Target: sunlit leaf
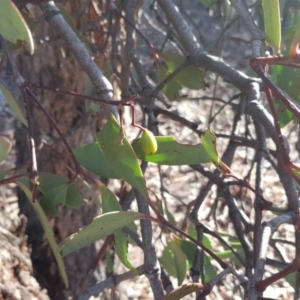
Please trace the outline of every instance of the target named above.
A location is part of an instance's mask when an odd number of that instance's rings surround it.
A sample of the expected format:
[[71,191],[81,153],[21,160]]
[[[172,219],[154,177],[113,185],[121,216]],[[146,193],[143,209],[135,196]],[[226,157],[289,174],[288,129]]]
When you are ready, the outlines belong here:
[[63,259],[58,249],[58,245],[56,244],[54,234],[46,216],[38,201],[33,202],[31,201],[32,197],[32,194],[28,187],[28,183],[29,183],[28,179],[19,179],[17,182],[18,186],[23,190],[29,200],[30,203],[35,211],[44,231],[50,246],[52,250],[58,265],[60,273],[67,289],[69,285],[69,283],[64,264]]
[[26,126],[28,127],[27,119],[24,116],[17,102],[14,98],[13,96],[3,83],[0,82],[0,89],[4,96],[11,109],[19,120]]
[[98,143],[92,143],[81,146],[77,148],[73,151],[78,162],[85,168],[89,171],[101,177],[106,178],[112,178],[119,179],[121,178],[113,169],[107,161],[103,153],[99,148]]
[[[277,86],[284,91],[293,99],[300,104],[300,86],[298,83],[300,79],[300,70],[296,68],[289,68],[281,66],[274,66],[272,69],[272,79]],[[280,100],[274,98],[274,103],[280,127],[284,127],[286,125],[291,121],[295,119],[294,114],[285,107]]]
[[114,116],[111,113],[110,116],[102,131],[98,132],[96,135],[99,147],[108,163],[114,171],[116,173],[123,179],[135,188],[139,190],[147,198],[147,190],[142,172],[138,163],[137,158],[133,149],[131,145],[127,139],[123,134]]
[[[169,81],[163,88],[163,91],[166,97],[171,101],[177,100],[180,97],[179,92],[181,89],[182,88],[178,81],[174,78],[170,80]],[[171,74],[171,72],[163,66],[158,66],[157,69],[157,75],[159,82],[161,82]]]
[[140,213],[136,212],[127,212],[111,212],[98,216],[88,225],[82,228],[77,232],[68,237],[59,245],[59,249],[64,257],[65,256],[77,250],[87,246],[93,243],[98,240],[106,237],[111,234],[117,229],[121,228],[133,221],[144,217],[144,215]]
[[216,139],[215,135],[211,132],[209,127],[201,137],[201,141],[203,146],[210,157],[212,162],[213,162],[218,165],[220,161],[216,148]]
[[276,54],[280,51],[281,39],[281,24],[280,11],[279,0],[262,0],[262,4],[264,15],[264,23],[266,35],[266,44],[272,48],[274,53],[275,54]]
[[27,25],[21,14],[16,6],[12,1],[8,0],[0,0],[0,34],[7,40],[14,44],[22,45],[23,43],[27,43],[29,46],[32,55],[34,51],[34,45],[32,37],[30,30]]
[[173,137],[169,136],[158,136],[156,138],[158,146],[157,153],[150,155],[146,155],[143,150],[141,144],[140,139],[133,143],[133,147],[139,159],[146,161],[164,165],[183,165],[198,164],[207,163],[212,161],[210,157],[205,149],[202,144],[194,145],[179,144]]
[[[199,70],[196,66],[190,65],[181,70],[176,76],[175,79],[177,80],[179,84],[192,90],[197,90],[201,89],[205,86],[204,85],[203,81],[205,76],[205,73]],[[168,68],[168,72],[171,73],[175,71],[186,59],[184,56],[178,54],[170,53],[160,53],[160,58],[161,56],[164,60]]]
[[9,153],[11,149],[12,145],[11,141],[5,137],[4,136],[0,136],[0,165],[3,162]]

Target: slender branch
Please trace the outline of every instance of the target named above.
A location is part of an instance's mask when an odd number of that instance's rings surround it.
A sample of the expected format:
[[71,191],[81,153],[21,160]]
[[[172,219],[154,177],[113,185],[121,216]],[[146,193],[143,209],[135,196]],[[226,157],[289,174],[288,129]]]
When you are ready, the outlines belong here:
[[259,82],[260,80],[255,78],[251,78],[240,72],[234,69],[225,63],[218,57],[212,56],[207,54],[203,52],[196,38],[190,29],[187,23],[180,13],[179,9],[175,6],[173,1],[169,0],[159,0],[157,1],[166,15],[173,25],[176,31],[182,40],[182,44],[184,45],[185,49],[190,57],[190,61],[195,65],[202,69],[213,72],[217,74],[223,78],[228,78],[231,83],[238,88],[243,91],[247,90],[250,83],[254,81]]
[[[155,300],[158,300],[162,298],[164,294],[160,277],[160,267],[152,241],[152,229],[150,220],[146,220],[140,219],[141,226],[141,230],[143,243],[144,259],[144,271],[150,283]],[[150,215],[150,213],[147,201],[140,193],[141,192],[136,191],[135,193],[137,201],[139,212]]]
[[[295,224],[296,220],[297,220],[297,216],[295,212],[288,212],[269,221],[264,223],[262,226],[263,227],[262,231],[262,235],[260,247],[259,256],[256,262],[255,271],[254,277],[257,284],[262,278],[264,273],[264,269],[266,261],[267,248],[270,240],[271,236],[280,225],[287,224]],[[256,286],[251,286],[249,296],[249,300],[257,299],[260,293],[255,287]]]
[[259,57],[260,55],[260,49],[262,42],[265,38],[265,33],[259,29],[255,23],[253,18],[250,14],[245,4],[242,0],[230,0],[231,4],[232,4],[239,15],[250,32],[252,37],[252,43],[251,41],[252,47],[252,57]]
[[[89,77],[95,87],[97,94],[105,99],[109,100],[113,100],[113,92],[112,85],[104,75],[95,62],[91,58],[87,49],[77,36],[61,14],[59,9],[55,5],[53,1],[49,1],[49,2],[41,4],[40,6],[44,14],[45,19],[61,36],[71,50],[79,64]],[[113,113],[117,120],[118,116],[116,108],[111,106],[108,106],[109,111]]]
[[[263,195],[262,190],[263,192],[263,175],[264,163],[267,152],[266,140],[265,133],[264,129],[262,125],[255,121],[254,124],[255,124],[257,140],[257,147],[256,158],[257,162],[256,173],[256,181],[255,188],[258,194]],[[256,261],[257,261],[259,249],[259,245],[261,238],[261,234],[262,210],[260,204],[260,198],[256,196],[254,202],[255,217],[254,228],[254,240],[253,244],[254,244],[253,264],[254,266]]]
[[144,274],[144,265],[139,266],[135,269],[137,270],[124,272],[123,274],[111,276],[104,280],[100,282],[98,282],[87,290],[86,293],[81,295],[78,299],[81,300],[89,300],[92,296],[97,297],[100,293],[104,291],[104,289],[110,288],[114,288],[120,283],[123,281],[134,278],[135,277]]

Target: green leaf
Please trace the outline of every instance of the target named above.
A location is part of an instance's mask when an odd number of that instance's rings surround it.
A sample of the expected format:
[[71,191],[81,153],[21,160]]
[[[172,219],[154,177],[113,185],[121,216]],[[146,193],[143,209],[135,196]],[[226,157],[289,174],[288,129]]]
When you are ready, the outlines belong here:
[[68,185],[68,186],[66,198],[65,205],[73,209],[77,209],[83,205],[84,205],[83,198],[81,192],[80,193],[78,186],[74,183],[72,183]]
[[133,221],[144,217],[144,215],[140,213],[136,212],[127,212],[111,212],[104,214],[100,215],[93,219],[92,223],[82,228],[77,232],[68,237],[59,245],[59,249],[64,257],[65,256],[77,250],[87,246],[94,242],[98,240],[106,237],[111,234],[117,229],[121,228]]
[[[188,262],[188,267],[191,268],[194,262],[194,258],[197,246],[195,244],[188,240],[182,239],[178,239],[177,241],[183,251],[186,255]],[[208,248],[211,249],[211,244],[209,238],[205,235],[204,234],[202,244]]]
[[131,264],[128,259],[127,257],[128,251],[128,241],[127,236],[123,233],[122,229],[117,229],[114,233],[115,240],[115,244],[114,249],[118,256],[120,260],[128,269],[132,270],[136,270]]
[[[28,127],[27,119],[24,116],[17,102],[14,98],[13,96],[3,83],[0,82],[0,89],[2,92],[7,102],[12,110],[16,116],[24,125]],[[1,28],[1,24],[0,26]]]
[[217,3],[217,0],[198,0],[198,2],[199,2],[207,8],[212,8],[213,5]]
[[202,144],[194,145],[179,144],[173,137],[169,136],[159,136],[155,138],[157,139],[158,149],[155,154],[149,155],[145,154],[142,148],[140,140],[138,140],[133,144],[133,148],[136,153],[137,157],[142,160],[158,164],[167,165],[183,165],[198,164],[207,163],[212,161]]
[[23,43],[27,43],[29,46],[32,55],[34,51],[34,45],[31,33],[26,23],[18,9],[12,1],[8,0],[0,0],[0,34],[7,40],[14,44],[22,45]]
[[9,174],[9,171],[0,171],[0,180],[4,179],[7,174]]
[[137,189],[147,198],[148,195],[143,174],[138,163],[137,158],[133,149],[131,145],[127,139],[123,134],[114,116],[110,114],[109,118],[102,131],[98,132],[96,135],[99,147],[108,163],[109,163],[111,167],[120,177],[126,181],[132,186]]
[[[189,89],[194,90],[198,90],[203,88],[204,86],[203,82],[205,75],[205,73],[201,71],[196,67],[192,65],[190,65],[181,70],[179,74],[177,74],[175,78],[178,82],[180,84]],[[172,73],[187,59],[183,56],[178,54],[170,53],[160,53],[160,57],[164,59],[164,61],[168,68],[168,73]]]
[[273,50],[274,54],[278,54],[280,52],[281,38],[281,24],[280,11],[279,0],[262,0],[262,5],[264,13],[264,22],[266,35],[266,44],[272,48]]
[[62,185],[67,183],[69,181],[65,178],[54,174],[42,172],[39,172],[38,177],[39,175],[39,184],[38,189],[44,194],[54,188]]
[[176,277],[178,281],[178,286],[181,285],[186,275],[187,271],[187,258],[185,254],[182,250],[180,246],[177,241],[170,241],[163,251],[162,256],[160,260],[162,264],[169,274]]
[[40,200],[40,204],[48,217],[58,216],[57,205],[64,205],[74,209],[78,209],[80,207],[84,204],[82,196],[76,184],[74,183],[68,184],[68,180],[66,178],[53,174],[40,172],[39,175],[39,183],[38,189],[44,194]]
[[[274,66],[272,69],[272,79],[277,86],[288,94],[292,98],[297,102],[300,103],[300,87],[299,83],[300,77],[300,70],[295,68],[289,68],[281,66]],[[286,125],[291,121],[295,119],[294,114],[285,107],[280,100],[274,98],[274,102],[277,115],[279,122],[280,127],[284,127]]]
[[107,161],[103,153],[99,148],[98,143],[91,143],[93,144],[88,144],[81,146],[77,148],[73,151],[76,158],[81,165],[89,171],[101,177],[106,178],[112,178],[119,179],[121,178],[113,169]]
[[54,217],[59,215],[57,209],[58,204],[65,205],[68,186],[64,184],[56,187],[46,192],[43,196],[40,201],[40,204],[44,211],[48,217]]
[[[127,256],[128,252],[128,240],[127,236],[123,233],[122,229],[118,229],[114,231],[114,236],[115,244],[114,249],[120,260],[124,265],[125,266],[131,270],[135,270],[135,269],[128,260]],[[102,207],[103,213],[105,213],[113,211],[120,211],[121,207],[117,199],[113,193],[106,187],[102,185],[99,188],[101,193],[102,203]]]
[[105,260],[106,270],[105,269],[106,274],[111,275],[109,274],[113,274],[114,268],[113,270],[114,265],[114,261],[110,252],[111,251],[107,251],[106,254]]
[[205,271],[204,272],[205,278],[205,282],[209,282],[217,276],[216,272],[213,266],[209,257],[204,253],[204,267]]
[[[179,92],[181,89],[182,88],[178,81],[174,78],[173,78],[163,87],[163,91],[165,95],[169,100],[170,101],[174,101],[178,99],[180,95],[179,96]],[[172,72],[165,68],[165,66],[158,66],[157,71],[157,75],[159,82],[161,82],[169,76]]]
[[294,273],[291,273],[288,275],[284,277],[286,281],[290,284],[291,287],[295,288],[296,286],[296,273],[292,272]]
[[0,165],[3,162],[9,153],[11,149],[12,145],[11,141],[5,137],[4,136],[0,136]]
[[18,186],[23,190],[29,200],[30,203],[35,211],[44,231],[50,246],[52,250],[56,260],[63,280],[66,287],[68,289],[69,285],[68,279],[65,268],[63,259],[58,249],[58,245],[56,244],[54,234],[46,216],[44,212],[39,203],[39,202],[35,201],[34,204],[31,200],[32,198],[32,194],[28,187],[29,182],[28,179],[19,179],[17,182]]
[[121,211],[121,207],[116,197],[108,188],[103,185],[100,185],[99,187],[101,195],[102,201],[102,209],[103,213],[105,213],[113,211]]
[[188,266],[189,270],[193,265],[194,263],[194,259],[197,247],[195,244],[190,241],[182,239],[181,238],[178,242],[182,250],[185,254],[187,258]]
[[212,162],[218,165],[220,161],[216,148],[216,138],[214,134],[210,131],[210,129],[209,127],[201,137],[201,142],[207,153],[210,157]]

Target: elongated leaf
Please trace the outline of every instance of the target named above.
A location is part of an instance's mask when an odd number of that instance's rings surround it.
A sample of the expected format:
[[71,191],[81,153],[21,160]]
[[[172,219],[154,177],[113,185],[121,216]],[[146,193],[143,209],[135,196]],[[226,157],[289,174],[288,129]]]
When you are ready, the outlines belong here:
[[143,214],[136,212],[112,212],[103,214],[93,219],[92,223],[82,228],[76,233],[72,235],[67,238],[59,245],[59,249],[64,257],[65,256],[77,250],[87,246],[93,243],[98,240],[106,237],[111,234],[117,229],[121,228],[125,226],[131,222],[137,219],[143,218]]
[[[114,234],[115,244],[114,249],[120,260],[124,265],[125,266],[131,270],[135,270],[136,269],[132,266],[127,257],[128,251],[128,240],[127,236],[123,233],[122,229],[118,229],[112,234]],[[117,199],[113,193],[107,188],[104,186],[99,186],[99,188],[101,193],[102,203],[102,207],[103,213],[111,212],[112,211],[120,211],[121,207]]]
[[127,256],[128,254],[128,241],[127,236],[123,233],[122,229],[117,229],[114,233],[115,240],[115,244],[114,249],[123,265],[127,267],[128,269],[132,270],[136,270],[129,261]]
[[147,191],[144,178],[136,157],[135,153],[131,145],[127,139],[123,134],[114,116],[111,113],[107,122],[102,131],[98,132],[96,135],[99,147],[108,163],[114,171],[116,173],[123,179],[135,188],[139,190],[147,198]]
[[211,260],[209,256],[204,253],[204,267],[205,271],[204,272],[205,278],[205,282],[208,282],[215,278],[217,274],[212,264],[211,265]]
[[205,149],[202,144],[194,145],[187,145],[178,143],[173,137],[169,136],[160,136],[156,137],[158,149],[156,153],[151,155],[146,155],[143,150],[141,144],[140,140],[138,140],[133,144],[133,148],[136,153],[138,158],[142,160],[158,164],[167,165],[185,165],[207,163],[212,161],[210,157]]
[[181,285],[186,275],[187,269],[187,258],[185,254],[182,250],[177,241],[170,241],[166,247],[164,248],[162,256],[160,260],[162,264],[169,274],[176,277],[178,281],[178,285]]
[[[182,239],[177,239],[176,241],[186,255],[188,262],[188,267],[191,268],[194,262],[194,258],[197,247],[195,244],[188,240]],[[211,244],[207,236],[205,234],[201,243],[208,248],[211,249]]]
[[220,161],[216,148],[216,139],[215,135],[211,132],[209,127],[201,137],[201,141],[203,146],[210,157],[212,162],[213,162],[218,165]]
[[267,45],[271,47],[273,50],[274,54],[276,54],[280,51],[281,37],[281,24],[280,11],[279,0],[262,0],[262,5],[264,13],[264,22],[266,35],[266,41]]
[[12,110],[16,116],[24,125],[28,127],[27,119],[24,116],[18,104],[11,93],[10,92],[3,83],[0,82],[0,89],[4,96],[7,102]]
[[0,164],[2,163],[9,153],[11,149],[12,145],[12,142],[11,144],[10,140],[3,136],[0,136]]
[[12,1],[8,0],[0,0],[0,34],[6,39],[12,43],[21,45],[24,43],[28,43],[30,51],[32,55],[34,51],[34,45],[31,33],[26,23],[18,9]]
[[43,228],[48,241],[56,260],[63,280],[66,287],[67,289],[69,286],[68,278],[67,276],[63,259],[58,249],[58,245],[56,244],[54,234],[46,216],[43,210],[37,201],[33,202],[31,201],[32,197],[32,194],[28,187],[29,180],[25,179],[19,179],[17,183],[19,187],[23,190],[29,200],[30,203],[34,209],[41,224]]
[[[127,257],[128,251],[128,240],[127,236],[123,233],[122,229],[117,229],[114,233],[115,244],[114,249],[120,260],[124,265],[125,266],[131,270],[135,270],[136,269],[132,266]],[[103,213],[105,213],[113,211],[121,211],[121,207],[116,197],[109,189],[104,186],[99,186],[100,191],[101,193],[102,203],[102,207]]]
[[110,252],[111,251],[107,251],[106,253],[105,262],[106,270],[105,268],[106,274],[112,274],[114,270],[114,262],[113,257]]
[[93,144],[88,144],[81,146],[77,148],[73,151],[75,155],[76,158],[81,165],[89,171],[101,177],[106,178],[112,178],[119,179],[121,178],[113,169],[106,160],[104,155],[99,148],[99,147],[98,143],[91,143]]

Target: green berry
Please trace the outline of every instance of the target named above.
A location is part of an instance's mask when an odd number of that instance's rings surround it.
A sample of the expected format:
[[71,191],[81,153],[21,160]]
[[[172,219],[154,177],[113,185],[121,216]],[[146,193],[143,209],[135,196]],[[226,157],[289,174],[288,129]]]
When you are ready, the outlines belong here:
[[153,133],[146,129],[146,130],[143,131],[140,141],[141,141],[142,148],[145,154],[151,155],[152,154],[156,153],[157,149],[157,142]]

